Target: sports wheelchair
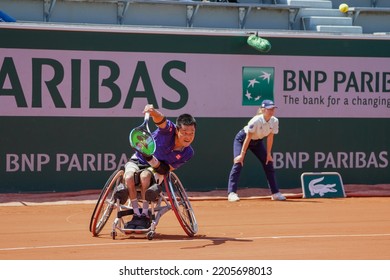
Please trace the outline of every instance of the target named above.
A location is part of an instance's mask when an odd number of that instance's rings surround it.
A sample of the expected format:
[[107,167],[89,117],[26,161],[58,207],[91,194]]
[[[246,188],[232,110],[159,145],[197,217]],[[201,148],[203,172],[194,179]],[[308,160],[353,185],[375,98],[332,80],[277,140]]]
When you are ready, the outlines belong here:
[[[173,210],[180,225],[184,231],[189,237],[193,237],[198,231],[198,227],[194,212],[182,183],[174,172],[170,172],[164,176],[164,180],[160,183],[159,188],[161,192],[157,193],[155,201],[149,201],[150,205],[149,211],[150,213],[150,227],[146,229],[125,229],[125,217],[134,214],[133,209],[130,204],[130,200],[121,198],[116,195],[118,190],[124,186],[124,169],[118,169],[110,176],[101,192],[91,217],[89,229],[93,236],[98,237],[113,212],[117,213],[112,225],[111,237],[115,239],[117,235],[117,230],[127,235],[134,234],[146,234],[147,240],[152,240],[155,235],[157,226],[161,217],[170,210]],[[138,188],[138,195],[140,193]]]

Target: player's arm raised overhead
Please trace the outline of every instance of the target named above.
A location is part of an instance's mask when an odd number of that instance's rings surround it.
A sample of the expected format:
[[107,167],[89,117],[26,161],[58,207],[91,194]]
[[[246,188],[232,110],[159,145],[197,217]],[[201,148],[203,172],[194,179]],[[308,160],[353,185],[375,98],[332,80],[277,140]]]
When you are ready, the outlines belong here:
[[150,115],[152,118],[155,124],[159,127],[165,127],[166,123],[166,118],[160,111],[156,110],[152,104],[147,104],[144,109],[143,113],[150,113]]

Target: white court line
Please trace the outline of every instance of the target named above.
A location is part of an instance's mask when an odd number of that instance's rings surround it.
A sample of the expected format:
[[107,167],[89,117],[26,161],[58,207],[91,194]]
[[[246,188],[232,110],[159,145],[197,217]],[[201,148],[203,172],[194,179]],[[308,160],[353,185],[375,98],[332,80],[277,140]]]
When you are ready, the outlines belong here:
[[390,236],[390,233],[376,233],[372,234],[361,234],[329,235],[305,235],[283,236],[265,236],[238,238],[230,237],[232,238],[206,238],[208,237],[200,238],[189,239],[173,240],[162,240],[158,241],[156,240],[148,241],[150,240],[140,241],[125,242],[111,243],[105,243],[83,244],[60,245],[42,246],[21,247],[5,248],[0,248],[0,251],[32,250],[37,249],[49,249],[64,248],[87,247],[112,246],[133,245],[155,244],[158,243],[179,243],[194,242],[217,241],[223,241],[246,240],[275,239],[293,239],[316,238],[334,238],[357,237],[383,237]]

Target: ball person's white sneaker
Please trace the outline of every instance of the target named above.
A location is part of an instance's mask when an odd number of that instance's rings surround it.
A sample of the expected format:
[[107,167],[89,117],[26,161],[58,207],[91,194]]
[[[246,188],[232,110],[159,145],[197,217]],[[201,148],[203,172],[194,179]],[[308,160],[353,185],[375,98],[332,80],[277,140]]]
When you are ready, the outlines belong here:
[[237,194],[238,193],[232,192],[230,192],[228,196],[228,201],[233,202],[239,201],[240,199]]
[[272,194],[271,199],[274,200],[278,201],[282,201],[286,200],[286,196],[285,198],[280,192],[276,192],[278,193]]

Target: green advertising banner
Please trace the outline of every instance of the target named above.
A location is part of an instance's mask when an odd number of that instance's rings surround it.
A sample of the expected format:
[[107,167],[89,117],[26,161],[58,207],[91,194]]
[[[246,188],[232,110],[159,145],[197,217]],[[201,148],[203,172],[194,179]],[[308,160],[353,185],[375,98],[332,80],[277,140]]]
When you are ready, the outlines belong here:
[[[158,29],[146,32],[129,28],[112,28],[77,26],[16,25],[0,27],[0,46],[0,192],[34,192],[100,189],[112,171],[124,164],[133,151],[128,142],[128,135],[131,129],[141,123],[143,107],[151,103],[173,121],[180,113],[192,113],[199,123],[194,144],[195,156],[190,162],[177,171],[188,190],[226,189],[228,177],[233,159],[233,137],[256,112],[263,99],[273,99],[278,106],[276,114],[280,122],[280,132],[274,138],[273,157],[280,188],[300,188],[300,177],[303,172],[339,172],[345,184],[379,184],[390,183],[389,161],[390,125],[390,41],[385,38],[359,37],[305,37],[292,34],[275,34],[268,37],[272,44],[272,50],[267,53],[257,52],[246,43],[247,33],[225,34],[182,33],[178,31]],[[241,188],[252,187],[268,188],[257,158],[248,154],[239,184]]]

